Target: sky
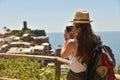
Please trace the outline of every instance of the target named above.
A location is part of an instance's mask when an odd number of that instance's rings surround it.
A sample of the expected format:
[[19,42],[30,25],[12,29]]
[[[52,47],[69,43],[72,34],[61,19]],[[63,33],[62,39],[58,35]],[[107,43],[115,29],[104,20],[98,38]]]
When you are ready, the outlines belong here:
[[97,32],[106,31],[120,31],[120,0],[0,0],[0,31],[2,31],[4,26],[5,26],[11,29],[11,30],[16,29],[22,29],[23,25],[23,21],[27,21],[28,28],[35,29],[45,29],[46,32],[63,32],[66,26],[72,25],[73,24],[69,22],[74,18],[76,11],[83,10],[88,10],[90,15],[91,20],[93,20],[93,22],[91,24],[94,31],[99,31]]

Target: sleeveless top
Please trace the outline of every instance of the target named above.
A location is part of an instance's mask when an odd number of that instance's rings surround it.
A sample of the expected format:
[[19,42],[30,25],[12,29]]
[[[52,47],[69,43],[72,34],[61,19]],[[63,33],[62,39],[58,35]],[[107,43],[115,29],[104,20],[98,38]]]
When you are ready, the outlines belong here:
[[70,68],[73,72],[77,73],[81,72],[85,72],[87,70],[87,66],[86,65],[81,63],[81,60],[78,61],[78,58],[76,57],[72,54],[71,57]]
[[[78,58],[73,55],[75,54],[71,54],[70,56],[71,58],[70,62],[71,60],[70,64],[70,68],[73,72],[77,73],[86,71],[87,70],[87,66],[86,65],[81,63],[81,60],[78,61]],[[72,41],[74,41],[74,39],[69,39]]]

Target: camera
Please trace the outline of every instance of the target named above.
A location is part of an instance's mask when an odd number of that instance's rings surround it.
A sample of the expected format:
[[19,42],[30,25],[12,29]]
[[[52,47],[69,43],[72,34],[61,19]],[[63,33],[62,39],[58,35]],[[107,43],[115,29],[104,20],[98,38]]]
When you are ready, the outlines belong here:
[[69,34],[73,29],[73,26],[72,25],[70,26],[66,26],[66,29]]

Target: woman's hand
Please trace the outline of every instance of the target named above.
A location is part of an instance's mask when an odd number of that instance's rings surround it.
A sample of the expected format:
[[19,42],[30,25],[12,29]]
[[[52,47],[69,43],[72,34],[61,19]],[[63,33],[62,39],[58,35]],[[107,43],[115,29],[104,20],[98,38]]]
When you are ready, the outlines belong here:
[[64,32],[64,36],[65,40],[71,39],[70,38],[70,32],[69,34],[65,28]]

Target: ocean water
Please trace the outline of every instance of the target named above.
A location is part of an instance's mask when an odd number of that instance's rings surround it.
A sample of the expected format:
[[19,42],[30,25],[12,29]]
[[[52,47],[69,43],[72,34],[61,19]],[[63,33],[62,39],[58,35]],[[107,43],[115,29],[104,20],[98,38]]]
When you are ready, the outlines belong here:
[[[116,61],[116,66],[120,65],[120,58],[119,60],[120,56],[120,36],[119,38],[120,32],[95,32],[99,35],[100,35],[103,42],[105,44],[111,47],[112,50],[114,54]],[[49,40],[51,44],[53,50],[55,50],[56,49],[58,45],[62,45],[64,41],[64,38],[63,33],[47,33],[48,37],[49,35]]]
[[[114,54],[116,61],[116,66],[120,65],[120,58],[119,60],[120,56],[120,36],[119,38],[120,34],[120,30],[119,32],[95,32],[100,35],[103,42],[105,44],[111,47],[112,50]],[[63,45],[64,39],[64,37],[63,33],[47,33],[48,37],[49,35],[49,40],[51,44],[53,50],[55,50],[56,49],[58,45]],[[0,33],[4,33],[5,32],[3,28],[1,26],[0,28]]]

